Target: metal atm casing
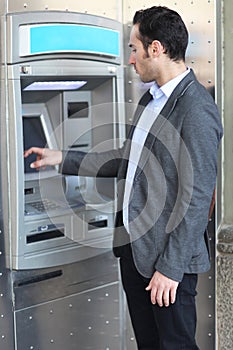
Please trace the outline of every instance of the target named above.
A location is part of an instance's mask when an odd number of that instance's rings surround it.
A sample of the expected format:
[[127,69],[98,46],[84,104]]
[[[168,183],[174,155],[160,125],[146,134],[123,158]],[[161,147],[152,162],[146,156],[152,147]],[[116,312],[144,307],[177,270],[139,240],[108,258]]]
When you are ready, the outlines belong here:
[[[2,26],[3,30],[2,37],[6,50],[2,52],[1,81],[1,115],[6,117],[1,120],[1,174],[3,198],[2,203],[3,224],[5,235],[7,266],[13,269],[27,269],[54,266],[77,261],[100,254],[110,248],[114,217],[114,182],[109,183],[110,190],[112,197],[108,203],[90,199],[88,204],[70,207],[69,202],[65,196],[63,188],[64,178],[57,173],[53,178],[48,177],[44,180],[40,178],[35,186],[33,181],[25,181],[23,151],[23,129],[22,118],[25,109],[28,115],[33,114],[41,106],[47,110],[54,133],[52,137],[56,140],[58,147],[69,147],[67,135],[72,128],[69,124],[65,109],[66,103],[73,100],[88,101],[91,105],[87,128],[91,133],[91,142],[81,142],[81,149],[86,151],[106,139],[110,147],[118,147],[124,138],[124,117],[123,108],[120,104],[123,100],[123,71],[121,57],[121,24],[115,21],[95,16],[71,13],[41,12],[7,14]],[[69,50],[66,46],[64,50],[53,48],[49,49],[50,42],[38,51],[29,48],[33,43],[31,28],[36,29],[46,27],[50,29],[54,26],[62,32],[63,28],[72,27],[75,33],[77,29],[93,31],[101,29],[110,35],[114,34],[118,45],[113,53],[101,52],[101,48],[88,51],[92,44],[86,41],[83,47]],[[51,190],[50,196],[56,201],[58,191],[66,205],[57,206],[52,212],[33,213],[25,215],[25,206],[35,194],[34,188],[39,187],[43,189],[43,182],[48,182],[45,188]],[[35,91],[29,92],[24,90],[25,86],[37,81],[85,80],[86,84],[82,89],[75,91],[57,91],[53,92]],[[94,185],[88,180],[89,185],[84,185],[84,192],[89,190],[90,196]],[[100,133],[98,128],[105,124],[105,133]],[[77,183],[75,194],[79,195],[80,182]],[[108,223],[104,226],[99,228],[98,221]],[[91,221],[97,225],[89,229]],[[111,212],[104,211],[110,204]],[[50,188],[57,183],[54,191]],[[104,188],[106,183],[102,186],[100,181],[99,187]],[[44,238],[46,230],[48,239]],[[57,199],[61,204],[61,198]]]

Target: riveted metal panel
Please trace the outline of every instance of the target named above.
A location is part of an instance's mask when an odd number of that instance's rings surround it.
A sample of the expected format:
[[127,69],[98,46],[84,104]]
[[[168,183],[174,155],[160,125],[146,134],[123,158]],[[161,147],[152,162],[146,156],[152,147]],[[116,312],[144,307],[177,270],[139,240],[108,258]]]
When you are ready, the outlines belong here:
[[[177,1],[167,0],[165,4],[162,4],[175,10],[181,15],[189,31],[189,43],[186,58],[186,63],[193,69],[201,83],[210,91],[214,94],[215,80],[215,4],[213,0],[194,0],[190,1],[182,0]],[[132,67],[127,66],[128,61],[129,49],[127,48],[131,27],[132,19],[135,11],[156,5],[161,5],[161,1],[143,1],[145,2],[128,0],[124,4],[125,42],[125,58],[126,70],[125,74],[126,98],[126,102],[132,103],[136,105],[138,99],[142,94],[145,89],[149,86],[140,82]]]
[[57,349],[77,350],[78,349],[83,350],[90,349],[95,350],[120,349],[121,338],[120,329],[119,298],[119,282],[106,285],[62,298],[17,311],[16,316],[17,349],[42,349],[47,350],[56,348]]
[[[11,280],[11,276],[10,271],[6,269],[5,260],[5,254],[4,233],[0,224],[0,350],[9,350],[14,349],[14,330],[13,315],[12,311],[13,305]],[[2,211],[0,206],[0,217]]]
[[93,14],[110,18],[115,19],[121,21],[121,1],[113,0],[110,1],[106,0],[97,1],[89,0],[84,1],[64,0],[56,1],[58,0],[28,0],[24,1],[20,0],[8,0],[8,12],[13,12],[36,11],[55,11],[67,11],[85,13],[89,14]]

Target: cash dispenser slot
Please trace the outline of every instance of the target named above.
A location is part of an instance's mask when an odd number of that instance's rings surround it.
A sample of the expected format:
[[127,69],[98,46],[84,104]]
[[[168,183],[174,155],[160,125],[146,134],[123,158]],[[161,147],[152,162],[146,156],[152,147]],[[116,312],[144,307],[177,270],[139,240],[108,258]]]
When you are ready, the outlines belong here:
[[[54,226],[55,225],[50,225],[46,226],[42,226],[38,227],[38,229],[36,233],[31,234],[26,237],[26,240],[27,244],[34,243],[42,241],[49,240],[57,238],[64,237],[65,235],[65,233],[64,226],[59,228]],[[49,227],[49,226],[53,226],[54,227]]]

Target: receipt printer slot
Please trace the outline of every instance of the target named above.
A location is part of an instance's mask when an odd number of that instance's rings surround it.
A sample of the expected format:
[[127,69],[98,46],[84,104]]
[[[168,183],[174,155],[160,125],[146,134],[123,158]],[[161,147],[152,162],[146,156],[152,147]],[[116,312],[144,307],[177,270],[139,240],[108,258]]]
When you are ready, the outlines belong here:
[[106,218],[105,220],[101,220],[90,222],[88,224],[88,231],[90,231],[94,229],[103,228],[107,227],[108,225],[108,221]]

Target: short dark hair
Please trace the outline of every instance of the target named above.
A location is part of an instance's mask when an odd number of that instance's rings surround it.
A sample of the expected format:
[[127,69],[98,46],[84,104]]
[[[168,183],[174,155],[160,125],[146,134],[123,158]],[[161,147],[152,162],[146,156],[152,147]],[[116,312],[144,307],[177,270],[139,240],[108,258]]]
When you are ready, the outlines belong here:
[[133,24],[139,24],[139,29],[140,39],[146,51],[148,50],[148,46],[155,40],[160,41],[164,48],[166,53],[172,60],[177,61],[181,60],[185,61],[185,55],[188,43],[188,32],[186,27],[180,15],[175,11],[168,8],[164,6],[154,6],[144,10],[137,11],[134,16],[133,20]]

